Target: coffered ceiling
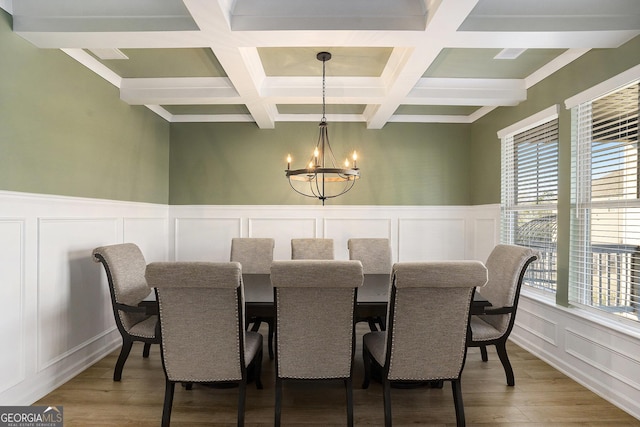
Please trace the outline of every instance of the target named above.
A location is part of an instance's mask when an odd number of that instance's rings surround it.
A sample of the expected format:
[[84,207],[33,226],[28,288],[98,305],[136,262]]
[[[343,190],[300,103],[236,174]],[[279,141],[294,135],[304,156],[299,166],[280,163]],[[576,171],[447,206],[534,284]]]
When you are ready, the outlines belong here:
[[13,16],[13,30],[39,48],[58,48],[120,89],[120,98],[130,105],[144,105],[170,122],[254,122],[261,128],[273,128],[280,121],[318,121],[322,112],[322,63],[315,58],[318,51],[330,51],[332,58],[326,65],[327,121],[365,122],[369,129],[381,129],[387,122],[435,122],[470,123],[499,106],[514,106],[527,98],[527,89],[593,48],[616,48],[640,33],[640,1],[631,0],[213,0],[0,0],[0,6]]

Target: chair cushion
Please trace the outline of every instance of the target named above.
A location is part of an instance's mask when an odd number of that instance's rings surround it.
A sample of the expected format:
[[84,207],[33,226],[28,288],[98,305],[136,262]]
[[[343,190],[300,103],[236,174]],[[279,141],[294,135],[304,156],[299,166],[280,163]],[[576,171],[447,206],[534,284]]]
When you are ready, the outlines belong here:
[[363,344],[369,351],[371,355],[376,361],[380,366],[384,366],[385,362],[386,354],[386,333],[383,331],[377,331],[366,333],[363,337]]
[[251,331],[245,331],[244,353],[245,361],[245,365],[249,365],[257,353],[258,354],[262,350],[263,342],[263,337],[260,333]]
[[492,325],[486,322],[477,316],[471,316],[470,323],[471,328],[472,332],[472,341],[488,341],[500,338],[503,334],[503,332],[497,329]]
[[158,320],[158,316],[153,315],[131,326],[129,330],[129,334],[137,337],[148,338],[154,338],[156,334],[156,327]]

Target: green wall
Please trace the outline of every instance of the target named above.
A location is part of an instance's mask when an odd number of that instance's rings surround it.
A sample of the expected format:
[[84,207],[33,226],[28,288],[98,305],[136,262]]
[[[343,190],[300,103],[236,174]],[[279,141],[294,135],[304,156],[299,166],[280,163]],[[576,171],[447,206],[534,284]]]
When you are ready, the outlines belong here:
[[556,302],[562,305],[568,305],[568,284],[571,194],[571,112],[565,108],[564,101],[569,98],[635,66],[640,63],[640,35],[617,49],[594,49],[529,89],[526,101],[515,107],[498,108],[472,125],[470,151],[473,159],[471,175],[473,204],[500,203],[500,191],[501,143],[497,135],[498,131],[555,104],[559,104],[559,173],[558,216],[558,269]]
[[169,124],[144,106],[130,106],[120,100],[118,89],[78,63],[60,50],[39,49],[12,32],[11,16],[0,9],[0,117],[0,190],[158,203],[168,203]]
[[[118,89],[59,50],[38,49],[11,31],[11,16],[0,9],[0,190],[158,203],[181,204],[245,205],[318,204],[317,200],[301,197],[291,190],[284,176],[286,154],[291,153],[299,168],[317,140],[317,123],[277,123],[274,129],[258,129],[254,123],[168,123],[144,106],[130,106],[120,100]],[[515,107],[501,107],[472,124],[389,123],[379,130],[367,130],[363,123],[329,123],[329,133],[335,154],[340,157],[357,149],[362,177],[351,192],[326,203],[348,205],[475,205],[500,203],[500,144],[497,131],[554,104],[560,104],[561,173],[560,184],[561,233],[568,229],[570,154],[570,117],[563,104],[565,99],[638,64],[640,57],[640,36],[617,49],[595,49],[529,89],[526,101]]]
[[[239,123],[172,123],[171,128],[170,183],[170,204],[256,205],[319,204],[319,200],[302,197],[291,189],[285,176],[287,153],[293,156],[292,168],[305,167],[318,137],[318,123],[277,123],[273,130],[258,129],[255,124]],[[367,130],[364,123],[329,123],[328,130],[334,153],[338,159],[343,159],[355,149],[359,154],[358,164],[362,177],[351,192],[326,202],[331,205],[469,205],[471,200],[469,173],[471,160],[469,156],[470,126],[462,124],[402,124],[390,123],[380,130]]]
[[[500,107],[472,124],[470,151],[473,160],[471,173],[472,191],[472,205],[500,203],[500,141],[497,136],[498,131],[555,104],[560,104],[560,142],[563,147],[561,165],[566,180],[570,159],[564,155],[570,155],[570,113],[564,108],[564,100],[620,73],[640,63],[640,35],[617,49],[594,49],[561,69],[543,81],[529,88],[527,92],[527,100],[514,107]],[[569,151],[563,150],[569,147]]]

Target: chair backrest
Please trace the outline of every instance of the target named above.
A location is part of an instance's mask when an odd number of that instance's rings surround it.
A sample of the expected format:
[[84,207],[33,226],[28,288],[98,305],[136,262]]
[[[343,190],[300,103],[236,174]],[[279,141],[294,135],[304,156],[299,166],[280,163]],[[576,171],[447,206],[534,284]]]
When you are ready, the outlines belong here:
[[513,313],[498,315],[482,316],[483,320],[491,324],[501,332],[506,332],[518,303],[521,285],[528,265],[538,258],[538,251],[522,246],[500,244],[493,249],[485,263],[488,270],[488,281],[486,286],[481,290],[481,294],[491,302],[492,308],[509,307],[514,307]]
[[230,260],[241,264],[243,274],[269,274],[273,256],[275,240],[271,238],[233,238],[231,248]]
[[291,239],[292,260],[334,260],[334,244],[333,239],[313,238],[302,238],[300,239]]
[[156,288],[162,339],[162,356],[164,369],[168,379],[172,381],[193,382],[238,381],[244,378],[246,371],[244,364],[244,344],[243,309],[244,303],[242,295],[241,266],[236,262],[159,262],[149,264],[145,273],[150,285]]
[[385,238],[353,238],[348,240],[349,259],[354,260],[361,260],[365,274],[391,274],[392,268],[392,252],[389,239]]
[[122,304],[136,306],[152,292],[145,278],[146,261],[139,247],[132,243],[124,243],[94,248],[92,253],[94,261],[102,263],[107,276],[114,314],[118,328],[128,332],[131,327],[146,317],[143,313],[137,313],[125,312],[117,309],[116,304]]
[[487,270],[480,261],[443,261],[441,262],[406,262],[394,264],[386,341],[386,354],[385,373],[390,380],[416,380],[457,379],[462,371],[466,355],[466,345],[470,307],[475,287],[482,286],[487,282]]
[[351,377],[354,348],[354,316],[357,288],[363,284],[362,264],[358,261],[308,260],[300,261],[274,261],[271,270],[271,280],[274,287],[274,299],[276,306],[276,371],[279,378],[315,379],[346,378]]

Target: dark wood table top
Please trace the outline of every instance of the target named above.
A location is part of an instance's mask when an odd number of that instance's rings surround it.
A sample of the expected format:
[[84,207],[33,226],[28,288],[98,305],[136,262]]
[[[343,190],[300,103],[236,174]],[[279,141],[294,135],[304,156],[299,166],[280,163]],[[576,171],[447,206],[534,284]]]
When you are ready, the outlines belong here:
[[[358,288],[357,301],[358,308],[364,309],[367,307],[380,310],[386,313],[386,306],[389,299],[390,285],[390,279],[389,275],[374,274],[365,274],[363,285]],[[243,274],[244,296],[247,309],[251,310],[252,307],[263,306],[273,306],[273,288],[268,274]],[[490,302],[476,292],[472,306],[472,314],[479,314],[483,312],[485,307],[491,306]]]

